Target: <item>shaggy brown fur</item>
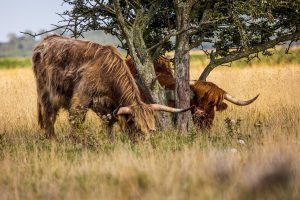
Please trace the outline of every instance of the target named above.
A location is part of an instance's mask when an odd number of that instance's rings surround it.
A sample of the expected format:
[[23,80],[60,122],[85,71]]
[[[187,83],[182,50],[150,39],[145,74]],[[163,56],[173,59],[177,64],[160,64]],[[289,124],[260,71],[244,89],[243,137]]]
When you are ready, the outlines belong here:
[[222,111],[226,109],[227,108],[227,104],[223,102],[226,92],[220,88],[216,85],[210,82],[197,81],[194,85],[191,86],[191,90],[195,93],[194,97],[191,102],[192,105],[195,105],[195,109],[192,111],[193,117],[194,122],[197,127],[201,129],[209,129],[212,125],[215,114],[215,112],[214,108],[216,107],[217,112],[218,111]]
[[[33,63],[33,68],[36,79],[38,99],[38,119],[40,127],[46,129],[46,136],[50,137],[54,136],[54,125],[57,113],[60,108],[64,108],[69,110],[69,119],[74,134],[83,121],[86,113],[89,108],[93,110],[100,116],[106,115],[111,113],[119,106],[131,106],[133,111],[132,115],[135,126],[144,132],[155,129],[155,119],[153,110],[146,104],[141,99],[139,90],[129,69],[117,49],[111,46],[103,46],[92,42],[77,40],[55,35],[52,35],[45,38],[34,50],[32,59]],[[112,126],[117,119],[113,118],[109,123],[109,133],[110,135]]]
[[[191,100],[191,106],[195,106],[192,110],[192,115],[194,123],[199,129],[210,129],[212,125],[215,115],[215,109],[216,107],[216,111],[222,111],[226,109],[227,108],[227,104],[223,102],[226,92],[214,84],[210,82],[197,81],[194,85],[191,86],[191,87],[192,92],[193,90],[194,96]],[[174,100],[169,100],[167,105],[172,107],[176,105],[175,104]]]
[[225,104],[224,102],[223,104],[224,97],[226,93],[223,89],[220,88],[216,85],[214,83],[201,81],[197,81],[194,85],[191,86],[191,88],[195,95],[194,97],[198,104],[199,105],[203,105],[201,106],[206,107],[211,105],[215,105],[217,111],[224,110]]

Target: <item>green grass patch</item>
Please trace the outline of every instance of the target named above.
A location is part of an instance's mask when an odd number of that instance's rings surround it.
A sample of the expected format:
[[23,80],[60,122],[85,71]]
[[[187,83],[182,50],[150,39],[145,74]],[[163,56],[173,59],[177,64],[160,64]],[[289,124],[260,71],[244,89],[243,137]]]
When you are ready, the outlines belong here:
[[9,57],[5,57],[7,58],[0,58],[0,69],[18,68],[23,67],[30,67],[31,65],[31,59],[27,57],[21,58]]
[[[238,67],[255,66],[259,65],[266,66],[276,66],[280,65],[293,64],[297,65],[300,64],[300,49],[295,49],[291,50],[288,54],[285,53],[285,49],[278,49],[280,50],[272,51],[272,55],[268,56],[261,53],[257,54],[259,55],[258,57],[254,57],[250,62],[246,59],[245,58],[234,62],[232,62],[232,66]],[[207,55],[203,54],[192,54],[191,57],[191,62],[196,61],[194,62],[200,61],[205,64],[209,62],[209,58]]]
[[208,60],[208,56],[204,54],[193,54],[190,56],[191,62],[194,61],[203,61]]
[[273,54],[269,56],[263,55],[260,53],[257,59],[257,57],[256,57],[248,63],[247,59],[243,59],[233,62],[233,65],[238,66],[242,66],[251,65],[249,66],[256,65],[263,65],[272,66],[290,64],[296,64],[294,65],[300,64],[300,49],[292,50],[287,54],[286,54],[284,49],[282,49],[280,50],[274,51],[272,52]]

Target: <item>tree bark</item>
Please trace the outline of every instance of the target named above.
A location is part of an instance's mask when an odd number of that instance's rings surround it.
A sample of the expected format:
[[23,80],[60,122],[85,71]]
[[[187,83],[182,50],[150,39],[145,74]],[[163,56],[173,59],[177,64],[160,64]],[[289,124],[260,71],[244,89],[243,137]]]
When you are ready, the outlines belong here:
[[[190,88],[189,83],[190,75],[189,71],[190,71],[189,41],[189,37],[187,33],[183,31],[183,33],[176,36],[175,61],[175,78],[176,82],[175,89],[175,104],[177,108],[182,108],[190,106]],[[174,0],[175,7],[177,18],[176,17],[177,23],[177,31],[184,30],[188,28],[190,22],[189,17],[191,10],[191,2],[187,1],[185,2]],[[179,131],[186,133],[192,124],[191,123],[191,112],[189,111],[184,113],[178,114],[176,118],[176,125]]]
[[[135,53],[137,55],[134,61],[136,65],[138,73],[139,78],[139,82],[141,83],[143,90],[144,94],[149,94],[153,98],[147,101],[152,101],[151,103],[167,104],[164,90],[157,81],[152,58],[147,50],[146,46],[143,39],[143,33],[140,28],[136,28],[133,33],[134,37],[133,38],[133,42],[136,50]],[[157,115],[158,123],[161,130],[164,130],[172,127],[172,123],[170,114],[162,112],[158,112]]]

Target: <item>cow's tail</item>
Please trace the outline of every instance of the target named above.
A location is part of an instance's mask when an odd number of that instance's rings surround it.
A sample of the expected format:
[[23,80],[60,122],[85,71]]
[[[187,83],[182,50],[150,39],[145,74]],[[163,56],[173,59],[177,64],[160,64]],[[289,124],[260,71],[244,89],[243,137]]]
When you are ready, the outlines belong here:
[[37,107],[38,121],[38,125],[41,126],[39,127],[43,129],[45,126],[44,127],[44,122],[42,112],[42,108],[40,102],[37,103]]
[[[36,48],[32,56],[32,67],[34,74],[36,78],[40,76],[38,74],[39,72],[41,56],[40,53]],[[42,106],[38,97],[37,104],[37,111],[38,123],[39,127],[43,129],[45,127],[44,124],[43,116],[42,111]],[[37,85],[37,91],[39,97],[39,95],[40,85],[38,80],[36,81]]]
[[39,65],[41,57],[40,53],[37,51],[38,52],[34,52],[32,58],[32,66],[35,76],[37,76],[38,70]]

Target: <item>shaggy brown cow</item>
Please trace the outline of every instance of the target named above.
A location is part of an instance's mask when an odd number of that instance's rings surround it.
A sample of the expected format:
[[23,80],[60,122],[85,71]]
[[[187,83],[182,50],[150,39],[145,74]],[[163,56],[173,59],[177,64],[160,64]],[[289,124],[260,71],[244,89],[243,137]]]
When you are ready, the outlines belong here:
[[242,101],[237,99],[226,92],[213,83],[209,82],[200,81],[196,81],[190,82],[190,87],[194,94],[194,96],[191,101],[191,105],[195,105],[195,107],[192,111],[194,124],[201,129],[210,129],[212,125],[215,115],[215,107],[217,111],[222,111],[227,109],[227,104],[223,102],[224,99],[236,105],[242,106],[249,105],[257,99],[259,95],[251,99],[246,101]]
[[116,117],[113,116],[108,123],[108,133],[111,138],[112,127],[117,120],[123,128],[128,121],[144,133],[148,133],[151,130],[155,129],[155,120],[154,111],[182,112],[188,109],[177,109],[157,104],[145,104],[140,97],[140,93],[133,77],[125,62],[115,47],[109,46],[104,46],[91,42],[72,39],[56,35],[53,35],[46,38],[36,46],[32,57],[34,74],[36,78],[38,99],[37,98],[38,116],[38,120],[40,127],[46,129],[46,137],[55,137],[54,126],[58,110],[63,107],[69,111],[69,118],[72,128],[71,136],[74,135],[84,120],[86,112],[90,108],[97,113],[100,117],[112,114],[115,110]]
[[[222,111],[227,108],[227,104],[223,102],[224,99],[232,103],[240,106],[244,106],[249,104],[256,100],[259,95],[247,101],[241,101],[235,98],[230,95],[213,83],[209,82],[199,81],[190,81],[190,86],[191,90],[194,94],[194,96],[191,100],[191,106],[195,106],[192,110],[193,120],[195,125],[200,129],[207,129],[211,128],[215,115],[215,111]],[[174,90],[175,86],[175,81],[170,65],[170,61],[167,57],[160,56],[154,63],[155,70],[158,77],[159,83],[164,87],[168,89]],[[135,67],[132,63],[131,58],[128,58],[126,61],[135,77],[136,71]],[[174,100],[169,100],[168,105],[171,106],[175,106]]]

